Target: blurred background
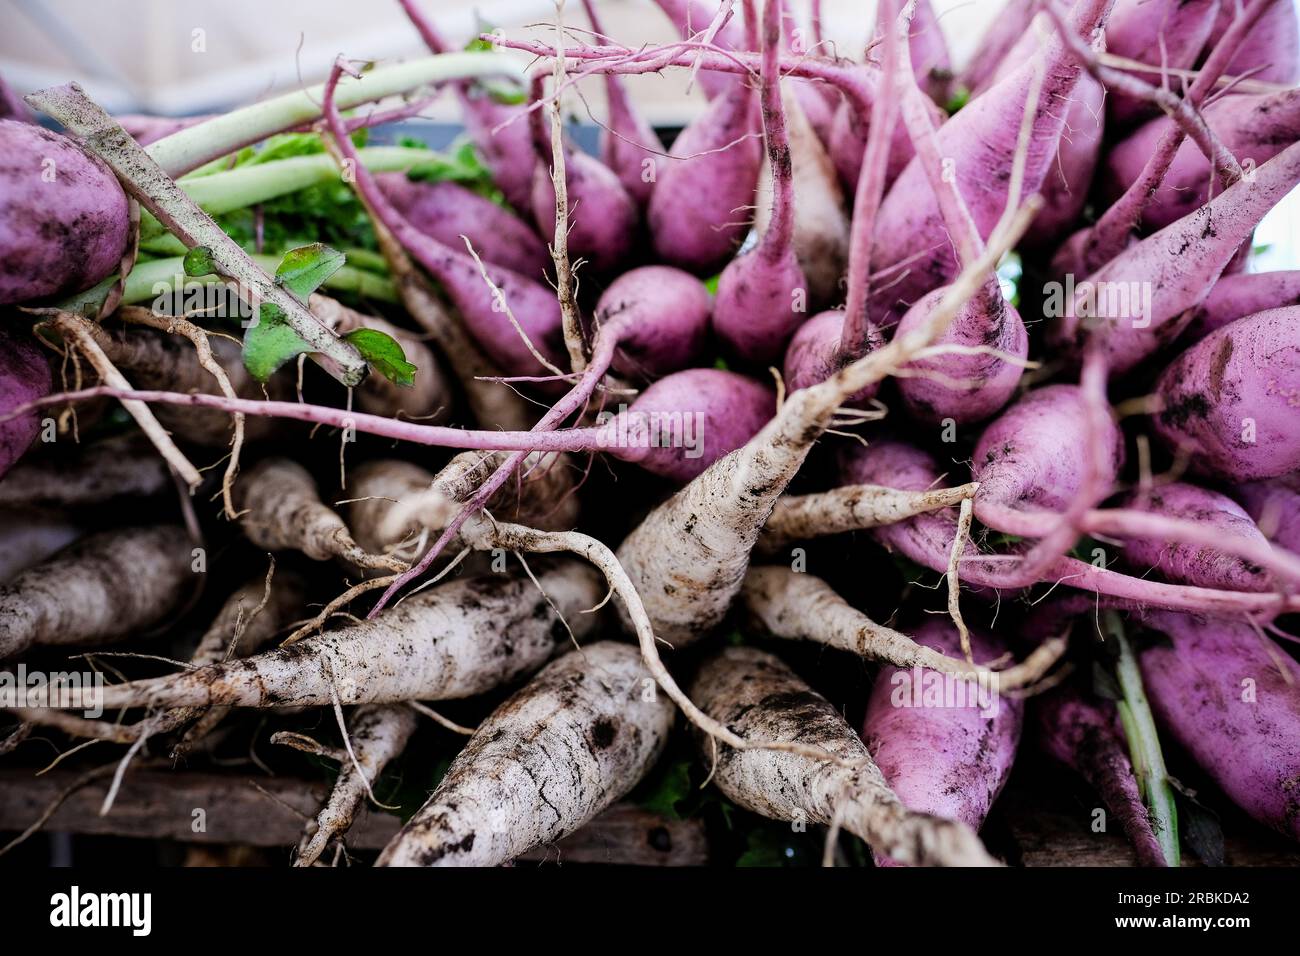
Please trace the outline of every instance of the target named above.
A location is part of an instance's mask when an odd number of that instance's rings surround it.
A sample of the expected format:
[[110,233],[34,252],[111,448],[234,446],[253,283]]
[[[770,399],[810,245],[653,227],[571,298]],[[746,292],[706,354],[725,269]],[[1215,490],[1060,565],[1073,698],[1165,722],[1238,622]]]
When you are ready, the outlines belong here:
[[[21,93],[74,79],[110,111],[181,115],[219,111],[323,79],[336,54],[379,61],[423,55],[426,51],[395,0],[85,0],[0,0],[0,73]],[[498,27],[514,38],[539,37],[555,19],[554,0],[422,0],[421,6],[453,42],[467,41],[486,27]],[[703,96],[688,89],[685,71],[629,78],[629,87],[648,120],[661,127],[681,127],[704,106]],[[999,15],[1007,0],[932,0],[955,66],[964,65],[986,27]],[[668,20],[650,0],[596,0],[606,33],[628,44],[667,42],[677,37]],[[1259,228],[1254,271],[1300,267],[1300,190],[1278,206]],[[843,55],[857,56],[875,19],[876,0],[823,0],[824,31]],[[455,101],[447,96],[424,114],[439,125],[458,122]],[[565,0],[564,23],[580,28],[588,27],[580,0]],[[801,24],[809,21],[810,0],[787,0],[791,13]],[[601,109],[601,84],[593,82],[582,93],[593,109]],[[436,147],[446,141],[446,131],[429,137]]]

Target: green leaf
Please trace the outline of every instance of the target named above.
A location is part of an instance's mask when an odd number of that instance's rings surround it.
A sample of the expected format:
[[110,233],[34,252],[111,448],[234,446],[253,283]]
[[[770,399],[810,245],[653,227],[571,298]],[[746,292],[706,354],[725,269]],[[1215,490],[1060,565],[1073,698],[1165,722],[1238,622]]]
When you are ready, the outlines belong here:
[[250,325],[245,332],[243,354],[245,368],[259,381],[266,382],[272,374],[287,362],[301,354],[312,351],[311,347],[287,323],[283,311],[273,303],[263,302],[260,307],[257,321]]
[[953,94],[946,105],[946,110],[950,116],[954,115],[967,105],[970,99],[970,90],[964,87],[959,87]]
[[345,255],[318,242],[289,250],[284,256],[276,271],[275,281],[305,304],[311,294],[344,265]]
[[183,260],[183,265],[186,275],[193,277],[201,277],[213,274],[216,270],[211,249],[205,246],[195,246],[186,253]]
[[721,371],[729,371],[729,365],[724,357],[719,357],[715,359],[714,368]]
[[639,805],[646,810],[658,813],[671,819],[681,819],[682,815],[676,807],[691,794],[690,767],[690,760],[682,760],[671,765],[651,791],[642,798]]
[[705,285],[710,294],[715,295],[717,294],[721,273],[719,273],[711,277],[705,281]]
[[389,380],[402,387],[412,387],[417,367],[407,361],[402,347],[398,341],[384,332],[366,328],[359,328],[345,335],[344,339],[354,345],[365,360]]

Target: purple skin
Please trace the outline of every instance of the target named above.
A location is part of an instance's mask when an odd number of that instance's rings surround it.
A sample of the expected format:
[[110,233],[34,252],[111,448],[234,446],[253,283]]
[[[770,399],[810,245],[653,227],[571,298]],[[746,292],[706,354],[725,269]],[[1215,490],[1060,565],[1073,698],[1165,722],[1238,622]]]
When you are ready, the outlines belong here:
[[[50,394],[52,385],[51,372],[45,356],[26,333],[0,327],[0,407],[10,409]],[[40,416],[33,413],[0,423],[0,476],[4,475],[26,451],[37,435],[40,425]]]
[[1068,685],[1037,698],[1034,706],[1040,746],[1047,754],[1079,773],[1101,797],[1108,811],[1116,817],[1137,854],[1138,863],[1143,866],[1164,867],[1167,863],[1154,831],[1137,781],[1114,703],[1100,698],[1087,698]]
[[966,87],[974,95],[981,93],[994,82],[995,73],[1026,34],[1037,11],[1036,0],[1009,0],[997,16],[993,18],[964,71],[959,76],[959,85]]
[[[847,195],[855,194],[862,165],[870,124],[848,100],[844,98],[835,111],[827,144],[827,149]],[[885,178],[886,189],[892,184],[914,158],[915,152],[905,127],[900,118],[891,139]],[[936,106],[936,122],[942,122],[945,115]]]
[[1300,306],[1248,316],[1215,331],[1178,357],[1161,376],[1156,387],[1164,408],[1154,419],[1155,432],[1170,449],[1188,453],[1193,471],[1236,483],[1277,477],[1300,468],[1300,342]]
[[[909,364],[910,377],[899,378],[898,387],[910,414],[921,421],[934,424],[949,418],[960,424],[980,421],[994,414],[1008,402],[1018,387],[1024,368],[992,354],[954,354]],[[1028,335],[1017,310],[1005,300],[997,283],[993,281],[981,294],[966,304],[953,322],[933,345],[989,346],[1022,359],[1028,357]],[[903,334],[926,323],[948,290],[943,288],[929,293],[907,312],[900,322],[895,335]],[[926,372],[935,373],[943,377],[929,377]]]
[[[1124,556],[1127,564],[1140,576],[1153,569],[1159,577],[1171,582],[1219,589],[1262,592],[1273,590],[1270,575],[1262,569],[1240,558],[1215,549],[1151,539],[1129,539],[1124,542]],[[1146,495],[1146,510],[1166,516],[1185,519],[1212,526],[1225,538],[1247,539],[1265,543],[1266,539],[1247,512],[1225,495],[1187,483],[1175,482],[1155,489]],[[1142,495],[1134,494],[1124,503],[1123,507],[1141,507]]]
[[492,174],[493,181],[502,191],[508,203],[517,211],[526,212],[531,210],[534,175],[537,164],[527,118],[522,107],[497,103],[487,92],[477,88],[458,88],[458,95],[462,103],[463,117],[467,132],[478,148]]
[[600,145],[601,161],[615,173],[624,189],[641,209],[648,204],[655,185],[654,178],[646,176],[647,160],[656,164],[666,148],[651,125],[633,107],[617,74],[605,74],[609,112],[610,131],[603,132]]
[[1300,472],[1270,480],[1246,483],[1238,486],[1235,491],[1237,497],[1244,505],[1246,510],[1264,535],[1278,545],[1300,555]]
[[720,276],[712,323],[720,341],[734,354],[749,363],[769,363],[781,356],[790,338],[806,318],[807,282],[794,249],[794,199],[790,145],[779,85],[780,9],[776,0],[766,0],[763,11],[762,60],[760,104],[772,180],[772,213],[767,229],[754,249],[731,260]]
[[[1300,181],[1300,144],[1293,145],[1257,169],[1250,180],[1243,179],[1197,210],[1129,248],[1078,285],[1078,296],[1089,290],[1099,290],[1098,322],[1103,326],[1102,340],[1111,374],[1122,374],[1177,338],[1261,219]],[[1052,345],[1077,353],[1087,337],[1086,309],[1077,306],[1060,309],[1048,334]],[[1053,264],[1057,274],[1065,274],[1072,267],[1060,257]]]
[[32,124],[11,120],[0,120],[0,235],[0,305],[83,291],[117,270],[128,240],[129,218],[126,196],[111,171],[70,139]]
[[[961,821],[978,831],[1010,773],[1023,726],[1023,701],[997,695],[992,698],[994,713],[986,714],[977,703],[973,683],[963,683],[962,691],[971,691],[967,706],[915,705],[916,700],[925,701],[930,679],[940,682],[940,675],[928,670],[919,689],[912,686],[917,672],[889,666],[882,669],[871,691],[861,737],[886,780],[907,809]],[[957,632],[950,622],[933,619],[921,625],[913,634],[917,643],[958,659],[962,656]],[[987,663],[1000,657],[1006,649],[989,636],[971,633],[975,662]],[[951,679],[935,686],[948,687]]]
[[[640,218],[640,211],[613,171],[595,158],[578,150],[567,148],[565,159],[569,222],[568,247],[571,260],[585,258],[596,272],[611,273],[626,260],[633,250]],[[556,202],[549,164],[540,162],[535,165],[531,199],[532,213],[543,237],[548,243],[554,239]],[[549,138],[545,155],[550,156]]]
[[[1106,95],[1104,87],[1086,72],[1081,76],[1069,104],[1055,162],[1048,170],[1040,191],[1045,204],[1027,230],[1021,244],[1031,247],[1041,244],[1056,245],[1078,220],[1085,206],[1102,152]],[[1013,48],[993,79],[1000,80],[1033,56],[1040,46],[1039,39],[1032,30]]]
[[[681,484],[692,480],[721,458],[744,445],[766,425],[775,412],[775,393],[765,385],[739,374],[714,369],[696,368],[669,375],[645,389],[631,406],[631,411],[661,417],[660,424],[666,439],[669,428],[678,429],[687,441],[684,447],[620,448],[616,433],[606,440],[608,453],[625,460],[634,462],[647,471]],[[613,431],[616,422],[604,427]]]
[[[1229,96],[1210,104],[1204,111],[1205,120],[1229,150],[1243,163],[1248,160],[1258,165],[1270,160],[1284,148],[1300,140],[1300,90],[1293,89],[1278,93]],[[1193,142],[1184,140],[1160,188],[1144,210],[1143,225],[1150,230],[1162,228],[1190,213],[1209,200],[1209,183],[1215,179],[1209,161]],[[1160,140],[1171,128],[1172,120],[1160,118],[1146,124],[1108,152],[1103,177],[1103,195],[1107,204],[1115,202],[1141,173]]]
[[601,328],[618,322],[618,347],[611,366],[621,375],[642,380],[652,380],[688,367],[700,357],[707,342],[712,303],[708,290],[697,277],[670,266],[646,266],[625,272],[609,286],[597,303],[595,317]]
[[[1088,453],[1085,400],[1077,386],[1058,384],[1033,390],[990,424],[980,438],[973,453],[972,479],[982,483],[975,500],[975,514],[984,525],[1012,534],[1038,538],[1054,527],[1060,513],[1066,511],[1080,493],[1086,473],[1084,458]],[[1107,461],[1098,464],[1106,478],[1106,487],[1112,486],[1123,461],[1123,435],[1112,421],[1106,441],[1111,453]]]
[[[1277,0],[1250,31],[1228,67],[1228,75],[1240,75],[1249,72],[1253,80],[1293,86],[1300,78],[1300,25],[1293,4],[1283,0]],[[1219,37],[1226,31],[1236,12],[1236,0],[1221,0],[1220,13],[1211,36]]]
[[[909,35],[909,47],[917,84],[932,100],[941,105],[946,105],[951,85],[951,60],[943,32],[930,0],[920,0],[916,5]],[[879,22],[876,31],[881,32]]]
[[1145,623],[1168,637],[1173,645],[1154,645],[1142,652],[1140,660],[1146,692],[1156,718],[1234,803],[1261,823],[1300,841],[1300,734],[1300,667],[1274,642],[1260,634],[1248,624],[1165,612],[1154,612],[1144,616]]
[[[1209,39],[1220,34],[1213,32],[1221,0],[1117,0],[1106,33],[1108,50],[1111,54],[1159,67],[1163,65],[1173,69],[1189,69],[1193,67]],[[1109,118],[1116,128],[1129,127],[1155,114],[1158,110],[1151,103],[1113,93],[1109,99]],[[1150,73],[1135,73],[1136,77],[1154,85],[1162,83],[1159,71]]]
[[[707,30],[719,8],[719,4],[700,0],[653,0],[663,13],[671,20],[679,35],[684,39]],[[737,83],[733,75],[701,70],[696,74],[695,81],[709,99],[713,100]],[[714,43],[723,49],[744,48],[738,17],[733,17],[715,36]]]
[[[653,177],[645,175],[648,161],[653,164],[665,148],[657,134],[636,108],[628,95],[622,77],[608,72],[603,78],[605,89],[609,128],[602,130],[600,145],[600,160],[616,174],[623,187],[640,209],[646,207],[655,184]],[[599,35],[606,35],[595,6],[595,0],[584,0],[584,7],[593,31]]]
[[[461,102],[465,127],[492,173],[494,183],[501,189],[508,203],[518,212],[529,212],[536,157],[532,149],[529,123],[523,107],[497,103],[487,91],[470,83],[456,84],[457,95]],[[454,51],[429,18],[421,13],[413,0],[398,0],[431,53],[440,54]]]
[[1245,273],[1223,276],[1215,285],[1192,319],[1185,336],[1186,342],[1195,343],[1210,333],[1241,318],[1272,309],[1300,305],[1300,270],[1260,273]]
[[[479,266],[469,254],[456,251],[421,232],[397,212],[373,176],[359,160],[352,139],[344,133],[343,122],[333,99],[333,85],[327,85],[322,112],[344,158],[352,160],[356,174],[356,189],[416,261],[434,277],[461,314],[470,333],[507,375],[536,376],[545,371],[514,327],[501,301],[501,296],[535,348],[555,366],[566,361],[560,307],[555,294],[543,284],[500,266],[484,266],[502,295],[489,290]],[[337,67],[331,75],[334,81],[339,73]]]
[[8,119],[29,123],[34,122],[34,116],[23,100],[6,82],[0,75],[0,119]]
[[705,113],[692,122],[675,141],[670,155],[692,158],[663,160],[659,165],[658,181],[648,208],[648,221],[656,255],[668,263],[701,274],[710,274],[730,257],[748,230],[749,208],[753,204],[763,152],[761,137],[757,136],[758,119],[753,89],[739,82],[711,102]]
[[396,209],[417,229],[446,246],[455,249],[464,248],[463,236],[467,236],[484,261],[507,268],[527,277],[539,279],[546,273],[551,261],[545,245],[530,226],[510,211],[456,183],[412,181],[402,172],[380,173],[376,178],[385,195]]
[[[1040,56],[1034,57],[972,101],[937,131],[941,156],[958,157],[954,167],[957,188],[964,197],[981,238],[986,241],[1007,206],[1007,171],[1011,166],[1028,92],[1044,55],[1048,62],[1039,103],[1054,104],[1072,99],[1082,70],[1055,35]],[[889,294],[875,298],[871,318],[879,327],[890,327],[923,295],[950,282],[960,269],[938,203],[919,159],[914,159],[900,175],[880,206],[871,261],[873,273],[907,267],[897,281],[888,281]],[[1067,111],[1040,107],[1034,118],[1025,167],[1024,194],[1039,190],[1056,158]],[[1111,0],[1081,0],[1071,14],[1071,26],[1079,36],[1089,37],[1103,18]]]

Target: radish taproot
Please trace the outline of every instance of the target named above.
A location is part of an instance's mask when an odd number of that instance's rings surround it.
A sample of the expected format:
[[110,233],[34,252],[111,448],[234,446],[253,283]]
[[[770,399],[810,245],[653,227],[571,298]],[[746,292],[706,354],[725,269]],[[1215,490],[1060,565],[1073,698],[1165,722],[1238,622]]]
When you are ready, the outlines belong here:
[[[9,660],[35,645],[95,645],[123,640],[159,626],[191,597],[199,581],[192,541],[180,527],[163,525],[99,532],[78,541],[0,586],[0,660]],[[122,568],[130,568],[130,576],[123,576]]]
[[381,853],[378,866],[493,866],[505,863],[531,848],[556,841],[577,829],[634,787],[663,752],[675,713],[670,701],[656,692],[635,648],[606,640],[577,649],[554,661],[481,723],[431,796]]
[[716,747],[709,739],[700,739],[702,761],[713,768],[712,780],[729,800],[746,809],[777,820],[826,824],[837,821],[880,853],[913,865],[966,866],[998,865],[966,824],[913,811],[892,791],[865,746],[833,705],[815,692],[776,657],[753,648],[731,646],[704,663],[690,691],[705,712],[749,738],[796,740],[824,749],[830,760],[819,763],[803,755]]

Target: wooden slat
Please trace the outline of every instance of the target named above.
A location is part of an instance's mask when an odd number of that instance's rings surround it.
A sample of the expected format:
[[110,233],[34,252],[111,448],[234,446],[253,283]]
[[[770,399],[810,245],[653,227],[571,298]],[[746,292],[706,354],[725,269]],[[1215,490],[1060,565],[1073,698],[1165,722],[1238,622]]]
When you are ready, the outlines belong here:
[[[108,817],[98,815],[109,781],[97,779],[69,796],[43,828],[48,831],[148,839],[164,839],[187,843],[238,845],[257,847],[288,847],[297,843],[305,817],[314,815],[328,792],[324,783],[282,778],[255,778],[235,775],[141,770],[127,774]],[[565,840],[525,856],[522,860],[650,866],[700,866],[709,860],[704,827],[697,821],[671,821],[631,805],[617,805]],[[56,771],[37,778],[25,770],[0,770],[0,832],[20,832],[34,822],[52,801],[80,776],[75,771]],[[348,847],[361,850],[381,849],[400,827],[396,816],[366,809],[348,833]]]

